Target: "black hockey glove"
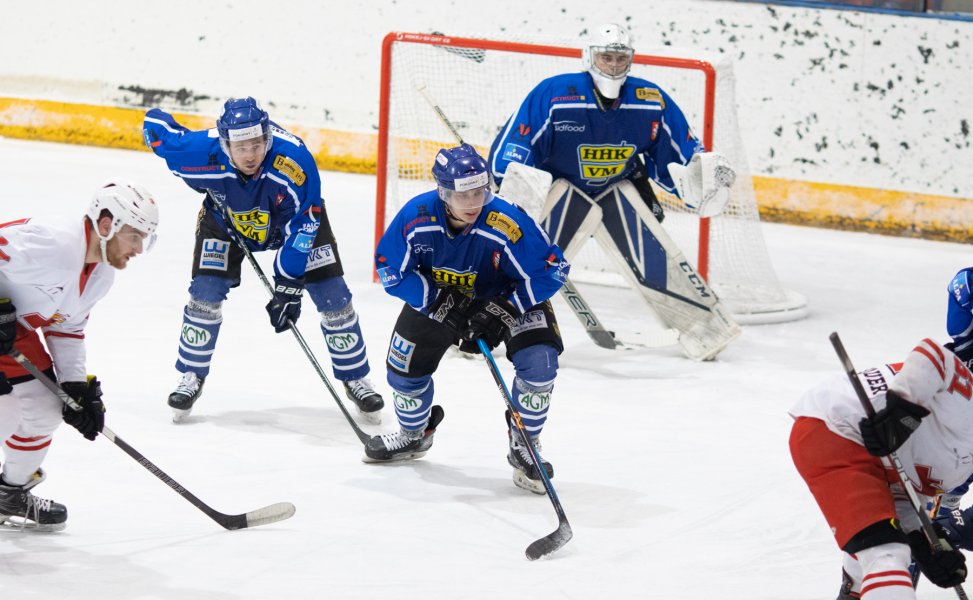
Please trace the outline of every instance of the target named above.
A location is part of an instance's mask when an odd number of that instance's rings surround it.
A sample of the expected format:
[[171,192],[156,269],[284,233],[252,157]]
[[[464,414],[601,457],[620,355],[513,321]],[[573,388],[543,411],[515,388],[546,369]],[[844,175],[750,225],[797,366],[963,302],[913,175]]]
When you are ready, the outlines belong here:
[[67,405],[62,408],[62,417],[65,422],[75,428],[87,439],[93,441],[103,429],[105,408],[101,399],[102,395],[100,383],[95,376],[89,374],[87,382],[62,382],[61,386],[65,393],[73,399],[81,406],[80,410],[76,410]]
[[644,165],[639,158],[635,158],[636,166],[634,171],[629,175],[628,180],[632,182],[645,203],[650,209],[653,215],[659,223],[663,222],[665,217],[662,205],[657,198],[652,188]]
[[482,337],[488,346],[492,349],[509,339],[512,328],[518,323],[519,315],[515,308],[505,299],[499,296],[481,304],[477,310],[471,316],[462,335],[464,341],[473,342]]
[[304,284],[303,280],[288,279],[275,276],[274,280],[275,286],[273,298],[265,307],[270,317],[270,321],[276,332],[280,333],[289,329],[292,323],[296,323],[300,315],[302,296],[304,289]]
[[963,510],[957,508],[951,511],[946,512],[941,510],[940,515],[934,520],[934,524],[943,531],[947,540],[954,547],[966,550],[973,550],[973,506]]
[[442,324],[455,331],[457,335],[461,334],[467,322],[467,317],[472,301],[469,297],[461,292],[458,288],[450,286],[439,290],[438,295],[429,307],[427,314],[429,318]]
[[[921,530],[910,532],[907,536],[914,560],[922,573],[934,584],[944,588],[953,587],[964,582],[967,575],[967,569],[965,565],[965,558],[961,551],[951,548],[947,542],[945,545],[947,549],[937,552],[933,551],[927,539]],[[935,526],[936,532],[941,538],[946,537],[941,527]]]
[[922,418],[929,414],[928,410],[903,398],[890,389],[886,394],[886,407],[876,413],[874,417],[861,419],[859,426],[866,451],[875,456],[886,456],[900,447],[906,440],[919,426]]
[[14,343],[16,338],[16,310],[14,305],[10,299],[6,298],[0,298],[0,355],[5,355],[11,352],[14,347]]

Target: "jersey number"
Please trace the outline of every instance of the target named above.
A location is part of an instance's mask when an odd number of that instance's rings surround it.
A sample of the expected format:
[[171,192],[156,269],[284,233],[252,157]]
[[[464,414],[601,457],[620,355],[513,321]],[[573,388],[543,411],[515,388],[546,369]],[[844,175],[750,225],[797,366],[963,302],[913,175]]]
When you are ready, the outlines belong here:
[[973,375],[958,357],[954,356],[955,374],[947,390],[950,393],[957,393],[968,401],[973,397]]

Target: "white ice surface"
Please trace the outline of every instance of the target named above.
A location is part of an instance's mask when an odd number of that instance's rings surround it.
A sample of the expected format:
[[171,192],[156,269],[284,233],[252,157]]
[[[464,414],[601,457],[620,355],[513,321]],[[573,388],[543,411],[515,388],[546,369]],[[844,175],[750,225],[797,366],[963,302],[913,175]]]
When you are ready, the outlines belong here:
[[[774,225],[763,226],[773,260],[783,284],[807,296],[812,315],[799,323],[751,327],[714,362],[701,364],[682,358],[676,349],[607,352],[592,345],[560,299],[555,300],[566,344],[544,441],[545,455],[556,467],[555,485],[576,538],[548,560],[528,562],[525,547],[557,526],[550,500],[517,489],[510,482],[502,404],[484,362],[446,356],[436,376],[437,401],[447,412],[430,453],[423,460],[390,466],[360,463],[361,446],[290,334],[274,335],[263,309],[268,296],[245,263],[243,282],[224,305],[224,325],[205,393],[189,423],[173,426],[165,400],[178,378],[173,366],[189,275],[198,198],[149,153],[0,140],[0,221],[56,213],[81,215],[95,187],[114,175],[144,183],[161,202],[160,238],[154,252],[134,259],[92,314],[87,333],[89,370],[103,380],[110,428],[188,489],[220,512],[240,513],[279,501],[294,502],[298,513],[289,521],[249,530],[226,532],[105,439],[90,443],[65,426],[59,430],[45,464],[50,479],[35,491],[69,506],[68,529],[53,535],[0,531],[0,591],[17,600],[334,598],[567,599],[618,598],[779,600],[833,599],[839,582],[839,558],[827,528],[789,457],[787,409],[804,389],[840,368],[826,337],[837,329],[858,367],[899,359],[923,336],[943,337],[946,282],[972,259],[969,246]],[[326,201],[367,341],[376,385],[387,394],[382,357],[400,304],[371,282],[374,177],[323,172]],[[300,327],[329,373],[328,358],[309,300]],[[950,598],[955,594],[923,582],[920,598]],[[394,429],[394,414],[387,408],[380,431]],[[508,382],[513,369],[500,361]],[[612,297],[590,288],[591,297]]]

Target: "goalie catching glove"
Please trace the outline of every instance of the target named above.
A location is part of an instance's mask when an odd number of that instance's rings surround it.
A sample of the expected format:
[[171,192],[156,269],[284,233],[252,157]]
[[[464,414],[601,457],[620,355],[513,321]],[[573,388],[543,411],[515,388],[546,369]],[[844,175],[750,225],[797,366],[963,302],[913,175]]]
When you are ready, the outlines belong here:
[[726,158],[715,152],[700,152],[693,155],[688,165],[683,165],[674,162],[668,164],[668,169],[681,199],[691,208],[696,210],[699,216],[706,218],[719,215],[729,200],[729,191],[735,181],[736,175]]
[[62,416],[64,421],[76,429],[87,439],[93,441],[104,428],[104,418],[105,408],[101,399],[102,395],[100,383],[95,376],[89,375],[86,382],[61,382],[61,387],[67,395],[71,397],[80,408],[76,409],[66,404],[62,410]]

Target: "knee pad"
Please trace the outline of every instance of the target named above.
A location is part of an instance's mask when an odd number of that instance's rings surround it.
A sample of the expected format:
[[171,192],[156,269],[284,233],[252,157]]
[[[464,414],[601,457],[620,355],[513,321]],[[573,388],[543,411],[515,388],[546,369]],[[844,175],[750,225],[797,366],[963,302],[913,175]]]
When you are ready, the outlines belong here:
[[417,397],[423,395],[431,386],[432,380],[431,375],[427,375],[418,377],[407,377],[391,371],[387,372],[387,380],[392,389],[404,395],[408,396]]
[[319,312],[323,314],[339,312],[351,303],[352,295],[343,277],[339,276],[308,283],[305,288]]
[[903,592],[914,599],[914,588],[912,576],[908,568],[913,559],[909,546],[903,543],[886,543],[861,550],[855,556],[861,567],[862,578],[860,584],[860,593],[863,598],[872,589],[879,587],[893,587],[897,589],[907,588]]
[[227,278],[208,275],[199,275],[194,277],[189,287],[189,292],[192,299],[199,302],[213,304],[218,304],[225,300],[231,287],[240,282]]
[[552,390],[558,367],[558,354],[555,348],[547,344],[536,344],[522,349],[514,353],[512,357],[516,376],[525,391],[538,392],[548,392]]

